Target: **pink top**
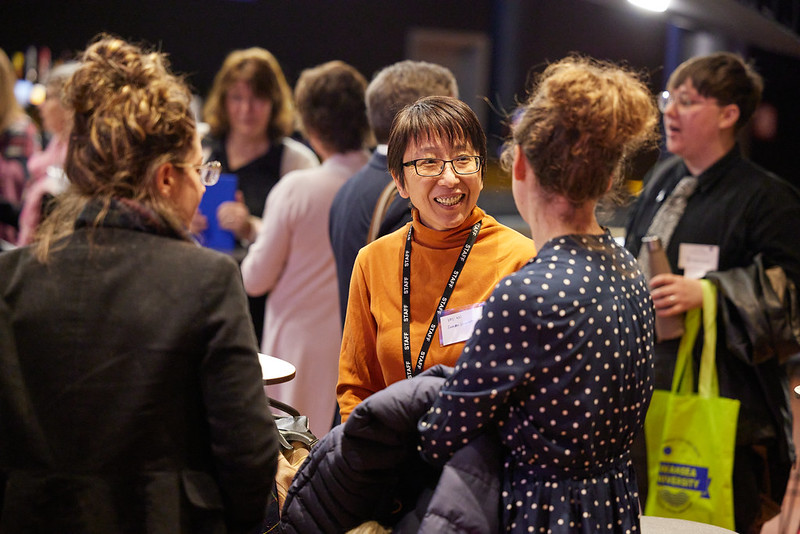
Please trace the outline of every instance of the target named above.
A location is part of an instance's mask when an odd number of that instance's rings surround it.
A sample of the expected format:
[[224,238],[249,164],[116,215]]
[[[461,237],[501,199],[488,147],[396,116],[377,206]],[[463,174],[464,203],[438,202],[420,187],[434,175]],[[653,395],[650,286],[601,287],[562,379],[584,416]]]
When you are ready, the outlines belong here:
[[268,292],[261,352],[289,362],[296,368],[296,376],[291,381],[269,386],[266,391],[270,397],[290,405],[308,417],[311,430],[318,437],[325,435],[331,426],[335,410],[335,394],[341,338],[341,323],[335,265],[329,238],[328,215],[334,196],[343,184],[368,161],[368,155],[361,150],[330,156],[318,167],[290,172],[278,181],[267,197],[260,230],[257,239],[250,247],[241,267],[245,289],[251,296]]

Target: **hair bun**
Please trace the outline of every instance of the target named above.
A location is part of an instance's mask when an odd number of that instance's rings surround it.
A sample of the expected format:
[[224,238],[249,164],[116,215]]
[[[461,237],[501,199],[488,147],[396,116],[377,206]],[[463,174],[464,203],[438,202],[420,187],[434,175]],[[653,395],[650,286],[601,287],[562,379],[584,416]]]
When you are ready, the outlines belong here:
[[610,179],[619,179],[619,168],[628,155],[657,138],[658,115],[653,96],[639,75],[612,63],[579,56],[570,56],[547,67],[538,79],[537,84],[513,129],[513,141],[522,146],[540,184],[547,190],[564,196],[575,204],[597,199],[604,195],[608,189]]
[[82,141],[70,147],[68,157],[74,166],[69,175],[75,184],[82,184],[87,193],[96,190],[100,180],[123,188],[118,192],[124,196],[130,196],[148,176],[152,162],[165,156],[171,159],[181,157],[190,148],[196,135],[193,116],[190,109],[191,94],[183,81],[170,72],[166,58],[160,53],[144,51],[138,46],[114,37],[102,36],[84,50],[80,65],[65,88],[65,101],[74,108],[73,137]]

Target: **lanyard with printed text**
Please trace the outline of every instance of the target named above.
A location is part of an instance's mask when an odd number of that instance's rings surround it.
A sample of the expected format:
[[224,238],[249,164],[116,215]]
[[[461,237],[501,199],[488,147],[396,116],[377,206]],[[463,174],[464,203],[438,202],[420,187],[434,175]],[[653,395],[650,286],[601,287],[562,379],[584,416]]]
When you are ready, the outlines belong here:
[[452,292],[482,225],[482,221],[478,221],[473,227],[459,256],[425,337],[416,365],[412,371],[410,339],[410,262],[413,226],[409,227],[405,248],[403,262],[402,297],[402,343],[406,377],[411,378],[421,372],[438,322],[439,313],[444,310]]

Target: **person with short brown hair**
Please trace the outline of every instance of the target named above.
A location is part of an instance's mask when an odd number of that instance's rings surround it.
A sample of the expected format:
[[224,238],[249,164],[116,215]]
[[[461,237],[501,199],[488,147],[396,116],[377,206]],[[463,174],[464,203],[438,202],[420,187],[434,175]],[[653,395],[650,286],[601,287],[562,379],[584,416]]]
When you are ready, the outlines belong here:
[[[775,346],[768,333],[761,340],[753,340],[738,325],[754,317],[757,322],[770,315],[784,322],[783,311],[767,313],[765,300],[746,288],[760,287],[758,271],[779,266],[795,287],[800,281],[800,252],[795,235],[800,224],[800,193],[787,182],[745,158],[737,139],[759,103],[764,85],[759,73],[738,54],[722,52],[687,59],[670,75],[666,90],[660,96],[667,150],[673,155],[658,163],[645,178],[645,186],[629,216],[625,247],[643,259],[642,239],[657,235],[662,241],[672,272],[654,276],[649,280],[656,313],[660,316],[678,316],[702,304],[701,278],[711,279],[718,286],[720,297],[717,328],[728,335],[719,335],[716,349],[720,396],[740,399],[733,477],[735,524],[738,533],[757,533],[768,518],[778,513],[792,463],[793,451],[788,384],[778,351],[756,351],[757,346]],[[656,343],[655,387],[669,390],[672,382],[679,338]],[[639,480],[646,478],[644,444],[639,443]],[[673,213],[674,199],[681,198],[684,208]],[[730,343],[738,331],[746,342]],[[787,294],[790,301],[796,298],[793,289]]]
[[341,61],[331,61],[302,71],[295,88],[295,98],[302,123],[301,128],[311,145],[322,158],[322,166],[288,173],[270,192],[264,208],[262,226],[242,265],[242,274],[246,291],[253,297],[269,292],[261,348],[263,352],[291,362],[297,368],[297,376],[290,382],[270,387],[271,397],[290,405],[308,418],[311,429],[318,438],[329,431],[334,415],[338,355],[341,342],[341,324],[338,311],[338,296],[334,261],[328,240],[328,212],[336,192],[367,160],[366,144],[370,135],[364,100],[366,80],[355,68]]

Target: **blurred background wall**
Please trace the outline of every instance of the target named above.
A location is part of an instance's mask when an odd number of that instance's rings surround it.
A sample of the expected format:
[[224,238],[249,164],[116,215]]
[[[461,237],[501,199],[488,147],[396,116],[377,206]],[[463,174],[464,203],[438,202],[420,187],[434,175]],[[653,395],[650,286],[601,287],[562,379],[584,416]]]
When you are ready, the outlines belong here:
[[[742,143],[755,161],[800,185],[792,157],[798,148],[800,77],[799,1],[793,0],[673,0],[673,7],[665,13],[647,12],[621,0],[75,0],[0,0],[0,46],[9,54],[48,47],[54,60],[71,57],[101,31],[154,45],[169,54],[175,70],[185,73],[197,93],[204,97],[224,57],[233,49],[255,46],[267,47],[278,59],[292,85],[303,68],[338,58],[358,68],[368,78],[385,65],[407,58],[434,61],[450,67],[457,76],[463,97],[481,117],[490,140],[490,150],[497,152],[505,134],[504,119],[524,95],[533,74],[551,60],[576,52],[624,63],[649,75],[653,91],[661,90],[670,71],[687,57],[719,50],[734,50],[753,60],[766,81],[765,105],[756,128],[748,131]],[[488,186],[485,203],[490,202],[493,189],[499,191],[499,208],[512,210],[502,183]],[[631,171],[636,180],[660,154],[651,154]]]

